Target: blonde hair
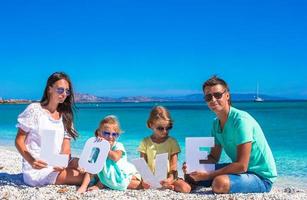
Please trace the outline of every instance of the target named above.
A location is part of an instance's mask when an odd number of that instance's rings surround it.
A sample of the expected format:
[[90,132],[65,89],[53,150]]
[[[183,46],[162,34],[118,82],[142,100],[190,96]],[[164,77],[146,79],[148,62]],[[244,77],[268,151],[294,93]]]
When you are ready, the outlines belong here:
[[157,121],[162,120],[168,121],[170,127],[171,126],[172,128],[173,124],[173,121],[168,110],[165,107],[161,106],[155,106],[151,111],[150,115],[147,121],[147,127],[150,128],[151,128],[152,124],[156,123]]
[[118,133],[122,133],[122,131],[120,127],[120,124],[118,118],[114,115],[110,115],[106,116],[99,124],[99,127],[96,129],[95,134],[96,138],[98,136],[98,132],[101,126],[102,128],[105,125],[111,125],[115,126],[115,131]]

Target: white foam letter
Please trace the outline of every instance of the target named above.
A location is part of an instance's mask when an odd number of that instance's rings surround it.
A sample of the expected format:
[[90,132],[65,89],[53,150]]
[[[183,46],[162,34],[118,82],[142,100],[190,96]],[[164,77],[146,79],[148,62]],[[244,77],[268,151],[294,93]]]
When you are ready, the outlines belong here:
[[200,164],[200,160],[204,160],[208,159],[208,152],[206,151],[200,151],[200,147],[214,147],[214,138],[212,137],[187,137],[185,143],[186,141],[186,157],[187,169],[187,173],[190,173],[194,171],[214,171],[215,169],[215,165],[213,164]]
[[[108,156],[108,153],[110,149],[110,145],[108,141],[104,140],[100,141],[98,141],[96,137],[92,137],[87,140],[87,141],[84,147],[79,160],[79,165],[80,167],[85,169],[85,171],[90,173],[92,174],[96,174],[100,172],[102,170],[106,160]],[[95,150],[100,150],[96,153]]]
[[132,162],[135,166],[145,182],[147,182],[150,186],[150,187],[155,189],[161,187],[160,181],[161,181],[167,178],[167,173],[168,157],[168,153],[162,153],[164,154],[160,154],[156,155],[155,164],[155,175],[151,172],[144,158],[140,158],[132,160]]
[[56,131],[52,130],[41,130],[41,148],[40,159],[44,161],[49,165],[51,166],[62,167],[67,167],[68,163],[68,159],[69,155],[57,153],[56,144],[55,146],[56,136]]

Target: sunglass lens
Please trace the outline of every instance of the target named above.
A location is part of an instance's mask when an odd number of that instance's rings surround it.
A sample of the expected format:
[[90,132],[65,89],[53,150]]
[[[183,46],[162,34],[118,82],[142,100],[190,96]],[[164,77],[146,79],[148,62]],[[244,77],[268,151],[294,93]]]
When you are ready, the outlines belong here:
[[68,96],[72,93],[69,92],[71,91],[67,89],[68,90],[64,90],[66,91],[66,95]]
[[223,94],[224,93],[216,92],[218,93],[213,93],[213,96],[217,99],[221,99]]
[[104,131],[103,134],[104,136],[109,137],[110,137],[110,132]]
[[64,90],[64,88],[57,88],[56,91],[58,94],[63,94]]
[[206,96],[205,94],[205,100],[206,102],[210,102],[212,99],[212,95],[211,94],[207,94]]

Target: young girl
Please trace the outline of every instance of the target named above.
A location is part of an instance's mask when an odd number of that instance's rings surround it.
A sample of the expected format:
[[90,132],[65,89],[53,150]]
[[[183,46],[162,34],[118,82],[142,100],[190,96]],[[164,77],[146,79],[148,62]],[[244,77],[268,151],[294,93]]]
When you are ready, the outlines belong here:
[[[115,116],[110,115],[105,117],[100,123],[99,128],[95,131],[95,136],[102,140],[106,140],[110,143],[111,147],[105,165],[100,173],[97,174],[99,180],[96,185],[88,188],[88,191],[100,189],[107,187],[111,189],[117,190],[136,189],[140,189],[144,188],[141,183],[141,179],[136,169],[132,164],[127,161],[127,156],[126,152],[122,143],[116,141],[120,135],[121,131],[119,122]],[[77,191],[78,193],[82,193],[86,191],[90,181],[94,178],[92,174],[86,173],[81,186]]]
[[167,109],[161,106],[157,106],[152,109],[149,118],[147,122],[147,126],[153,131],[152,136],[144,138],[139,147],[139,151],[141,156],[145,159],[148,164],[149,168],[154,172],[155,166],[155,158],[157,154],[168,153],[169,163],[168,171],[167,175],[167,179],[162,181],[161,183],[163,187],[174,190],[178,192],[190,193],[191,187],[186,182],[181,179],[178,179],[177,164],[178,157],[178,153],[180,153],[180,148],[175,138],[169,136],[169,130],[172,128],[173,124],[170,114]]

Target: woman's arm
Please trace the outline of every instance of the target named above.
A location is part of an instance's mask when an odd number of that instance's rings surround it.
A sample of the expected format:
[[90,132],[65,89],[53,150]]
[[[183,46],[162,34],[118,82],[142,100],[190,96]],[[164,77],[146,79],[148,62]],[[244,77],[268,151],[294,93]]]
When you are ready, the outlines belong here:
[[237,146],[237,161],[230,164],[218,170],[208,173],[210,172],[194,172],[190,174],[193,179],[197,181],[202,180],[207,180],[212,179],[217,176],[225,174],[235,174],[244,173],[247,171],[249,162],[251,149],[252,145],[251,142],[246,142],[248,143],[241,144]]
[[61,154],[66,154],[70,155],[71,153],[70,139],[68,138],[64,138],[62,145]]
[[15,145],[17,149],[23,158],[35,169],[41,169],[47,167],[47,164],[44,162],[40,160],[36,160],[29,152],[26,147],[25,142],[27,135],[23,130],[19,128],[15,139]]

